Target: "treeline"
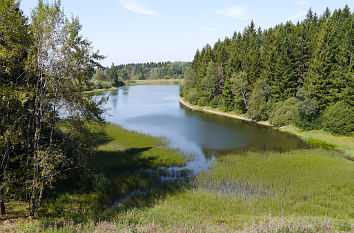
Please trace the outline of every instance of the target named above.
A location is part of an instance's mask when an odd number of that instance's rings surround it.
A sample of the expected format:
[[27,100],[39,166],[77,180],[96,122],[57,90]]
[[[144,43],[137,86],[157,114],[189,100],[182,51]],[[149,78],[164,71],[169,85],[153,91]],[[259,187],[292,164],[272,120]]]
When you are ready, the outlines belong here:
[[215,43],[213,47],[206,45],[201,51],[197,51],[190,68],[185,72],[185,82],[180,94],[192,103],[203,106],[207,105],[227,111],[234,111],[238,113],[246,114],[255,121],[268,120],[273,124],[279,126],[293,124],[303,129],[315,129],[322,128],[336,134],[351,135],[354,129],[354,110],[353,106],[354,94],[353,52],[354,32],[354,16],[349,7],[345,5],[345,9],[335,10],[332,14],[328,8],[319,18],[310,8],[304,21],[296,23],[287,22],[265,30],[257,29],[253,22],[241,32],[236,33],[230,38]]
[[90,81],[88,87],[87,85],[86,90],[98,89],[105,88],[124,86],[126,81],[143,80],[170,79],[183,79],[185,71],[190,65],[190,63],[184,62],[159,62],[157,63],[151,62],[147,63],[129,64],[117,65],[112,64],[110,68],[105,68],[97,70],[95,74]]
[[37,7],[32,11],[30,18],[25,17],[19,7],[19,0],[0,0],[0,144],[0,204],[1,214],[5,214],[5,200],[13,199],[29,201],[29,214],[33,216],[37,207],[41,205],[45,189],[54,185],[58,177],[67,177],[72,170],[85,168],[87,156],[93,151],[95,138],[90,127],[89,122],[103,123],[101,105],[83,93],[83,88],[88,82],[94,71],[100,65],[96,62],[102,58],[97,52],[93,52],[91,43],[82,37],[80,33],[81,27],[77,18],[67,18],[64,14],[59,0],[49,5],[40,0]]
[[184,79],[184,73],[187,67],[191,64],[186,62],[157,62],[159,63],[149,62],[151,63],[129,64],[114,66],[112,66],[111,69],[115,69],[119,76],[125,80],[129,79],[138,80],[165,79]]

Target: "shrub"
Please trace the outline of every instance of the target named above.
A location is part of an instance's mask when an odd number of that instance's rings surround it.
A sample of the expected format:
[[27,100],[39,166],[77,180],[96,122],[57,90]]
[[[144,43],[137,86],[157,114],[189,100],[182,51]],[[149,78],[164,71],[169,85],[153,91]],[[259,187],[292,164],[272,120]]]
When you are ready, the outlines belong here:
[[120,77],[117,79],[113,80],[112,86],[116,87],[120,87],[125,85],[124,80]]
[[100,81],[102,88],[107,89],[107,88],[111,88],[112,86],[111,82],[107,81]]
[[338,134],[345,135],[349,136],[353,134],[354,128],[354,107],[344,101],[341,101],[331,106],[326,109],[323,116],[323,120],[322,124],[324,129],[325,130],[332,133],[333,134]]
[[319,115],[319,104],[316,98],[312,96],[310,92],[304,88],[300,88],[297,93],[296,98],[296,103],[297,111],[295,115],[294,116],[294,124],[298,127],[302,129],[308,130],[320,128],[321,126]]
[[95,89],[102,89],[103,88],[100,81],[96,80],[94,82],[93,80],[94,88]]
[[198,101],[198,105],[201,106],[206,106],[208,103],[208,98],[204,97],[201,97]]
[[199,94],[197,89],[195,88],[191,88],[193,89],[190,89],[186,96],[186,100],[190,102],[192,104],[197,105],[198,103],[199,97],[200,99],[200,94]]
[[261,94],[261,90],[257,87],[256,86],[253,90],[249,100],[248,112],[247,113],[251,119],[258,121],[262,120],[266,120],[268,116],[267,115],[267,102],[266,104],[265,99]]
[[274,109],[270,115],[270,123],[276,126],[282,126],[291,124],[293,122],[293,118],[297,111],[297,108],[295,104],[295,98],[291,98],[283,102],[279,102],[276,104]]
[[210,102],[210,106],[213,108],[218,108],[218,107],[223,105],[223,96],[219,95],[215,96]]

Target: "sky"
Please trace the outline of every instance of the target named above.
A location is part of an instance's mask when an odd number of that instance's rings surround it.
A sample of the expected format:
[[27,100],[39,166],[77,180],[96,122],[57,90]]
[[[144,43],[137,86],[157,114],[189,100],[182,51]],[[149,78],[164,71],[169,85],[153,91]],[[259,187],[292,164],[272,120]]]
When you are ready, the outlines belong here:
[[[302,20],[310,7],[318,14],[322,14],[327,6],[332,11],[348,4],[352,11],[354,10],[353,0],[237,0],[62,0],[62,6],[67,16],[78,16],[83,27],[82,34],[92,42],[95,50],[99,49],[107,57],[102,63],[103,65],[135,63],[167,61],[192,61],[197,49],[202,49],[207,43],[212,45],[219,39],[223,40],[226,36],[231,37],[235,31],[241,32],[253,19],[257,27],[268,28],[289,20],[295,23]],[[28,17],[31,11],[37,4],[37,0],[21,0],[21,8]]]

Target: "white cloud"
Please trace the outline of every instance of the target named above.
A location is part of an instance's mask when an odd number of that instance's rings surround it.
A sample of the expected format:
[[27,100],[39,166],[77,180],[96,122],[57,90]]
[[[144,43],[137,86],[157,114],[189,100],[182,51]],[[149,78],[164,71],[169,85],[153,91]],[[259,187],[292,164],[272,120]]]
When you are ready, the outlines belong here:
[[158,12],[148,9],[145,5],[143,5],[138,2],[134,0],[120,0],[120,3],[122,7],[136,13],[141,14],[157,16],[160,15]]
[[246,10],[245,6],[235,6],[230,8],[221,10],[217,10],[216,13],[222,15],[232,18],[245,19],[246,17]]
[[305,10],[301,11],[300,11],[296,14],[288,18],[287,21],[291,21],[295,23],[295,21],[306,15],[307,11]]

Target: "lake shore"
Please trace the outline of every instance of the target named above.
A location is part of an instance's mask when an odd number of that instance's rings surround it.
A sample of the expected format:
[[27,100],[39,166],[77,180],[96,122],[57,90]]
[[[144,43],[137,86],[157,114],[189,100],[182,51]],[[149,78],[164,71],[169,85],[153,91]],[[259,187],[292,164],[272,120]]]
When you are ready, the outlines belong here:
[[265,126],[273,127],[269,122],[263,121],[258,121],[258,122],[244,116],[238,115],[234,113],[230,112],[224,112],[217,109],[212,108],[208,107],[203,107],[195,105],[188,103],[183,99],[185,98],[180,97],[179,100],[180,103],[186,107],[192,110],[201,111],[206,112],[204,113],[209,113],[217,115],[225,116],[226,117],[233,118],[249,122],[259,124]]
[[248,122],[254,123],[265,126],[272,127],[275,129],[292,134],[296,135],[309,144],[326,148],[334,149],[338,150],[342,152],[350,159],[354,159],[354,137],[346,136],[341,136],[333,135],[329,133],[322,130],[316,130],[304,131],[294,126],[275,127],[266,121],[261,121],[257,122],[250,119],[244,116],[238,115],[234,113],[230,112],[224,112],[220,110],[207,107],[202,107],[197,105],[193,105],[185,101],[181,96],[178,101],[184,106],[192,110],[218,115],[241,120]]
[[112,91],[117,90],[120,88],[118,87],[111,87],[111,88],[95,89],[88,91],[84,91],[84,93],[89,94],[101,92],[106,91]]
[[141,85],[175,85],[180,83],[183,82],[183,79],[158,79],[156,80],[132,80],[128,82],[128,86]]

